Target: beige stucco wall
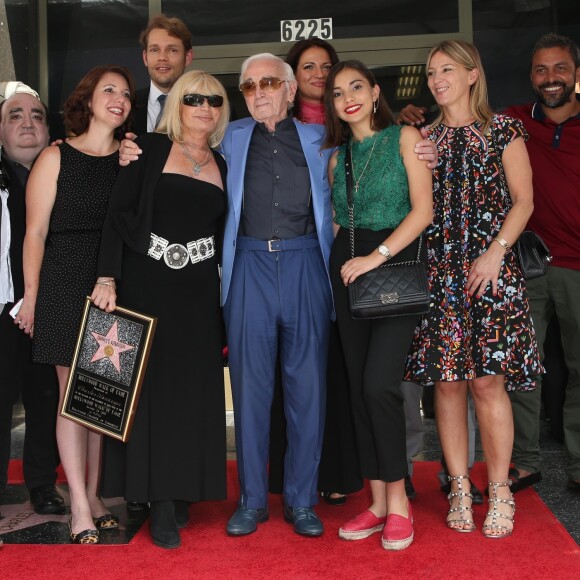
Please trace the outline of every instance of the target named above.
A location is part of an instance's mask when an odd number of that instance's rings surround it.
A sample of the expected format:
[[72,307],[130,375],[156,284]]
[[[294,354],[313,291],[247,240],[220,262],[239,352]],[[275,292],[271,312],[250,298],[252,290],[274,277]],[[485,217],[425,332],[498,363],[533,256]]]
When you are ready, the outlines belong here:
[[0,0],[0,81],[18,80],[15,76],[14,64],[11,46],[6,13],[5,0]]

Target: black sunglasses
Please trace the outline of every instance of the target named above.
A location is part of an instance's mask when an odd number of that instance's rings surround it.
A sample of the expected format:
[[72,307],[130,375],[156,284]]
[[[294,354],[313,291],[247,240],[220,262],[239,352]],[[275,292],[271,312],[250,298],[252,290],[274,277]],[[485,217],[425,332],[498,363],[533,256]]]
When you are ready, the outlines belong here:
[[182,100],[184,105],[195,107],[201,107],[207,99],[207,101],[210,107],[214,108],[218,108],[222,106],[224,100],[222,96],[218,95],[188,94],[184,95]]

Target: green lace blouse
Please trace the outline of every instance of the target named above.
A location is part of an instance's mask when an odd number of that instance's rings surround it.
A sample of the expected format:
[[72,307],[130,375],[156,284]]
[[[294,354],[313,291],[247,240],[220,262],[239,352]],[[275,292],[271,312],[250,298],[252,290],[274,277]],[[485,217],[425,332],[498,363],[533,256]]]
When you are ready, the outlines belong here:
[[[366,138],[360,142],[352,142],[352,154],[354,170],[353,188],[355,182],[360,178],[358,193],[353,189],[354,208],[354,228],[364,228],[376,231],[389,228],[395,229],[411,210],[407,175],[400,152],[399,143],[401,127],[397,125],[391,125],[374,136]],[[343,228],[349,227],[344,164],[344,157],[346,146],[341,146],[338,151],[337,164],[334,171],[334,180],[332,192],[332,199],[335,211],[334,221]],[[369,159],[375,138],[377,140],[371,157]],[[368,164],[363,172],[368,159]]]

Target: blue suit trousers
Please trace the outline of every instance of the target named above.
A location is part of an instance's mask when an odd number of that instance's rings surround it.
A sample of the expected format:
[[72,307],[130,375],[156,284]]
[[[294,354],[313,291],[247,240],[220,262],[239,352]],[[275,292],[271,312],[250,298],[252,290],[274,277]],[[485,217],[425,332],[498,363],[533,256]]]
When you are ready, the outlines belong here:
[[[290,507],[308,507],[317,504],[317,482],[324,427],[327,353],[332,304],[332,296],[320,246],[274,252],[250,249],[246,246],[259,241],[238,236],[232,279],[224,309],[228,339],[230,374],[234,407],[237,460],[241,494],[240,504],[251,509],[266,508],[268,501],[268,483],[267,470],[271,405],[274,391],[276,359],[279,351],[284,393],[284,410],[287,421],[288,445],[285,458],[284,500]],[[314,235],[297,239],[317,239]]]

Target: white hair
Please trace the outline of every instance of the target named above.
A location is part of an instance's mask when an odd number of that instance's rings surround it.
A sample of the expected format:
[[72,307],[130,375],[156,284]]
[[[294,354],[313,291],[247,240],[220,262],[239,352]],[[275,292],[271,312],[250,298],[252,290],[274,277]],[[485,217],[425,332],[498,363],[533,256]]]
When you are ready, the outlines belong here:
[[270,53],[261,53],[248,57],[242,64],[239,83],[244,83],[244,77],[248,67],[253,63],[259,61],[271,61],[276,63],[283,68],[286,78],[283,80],[296,81],[295,76],[291,66],[279,57]]

